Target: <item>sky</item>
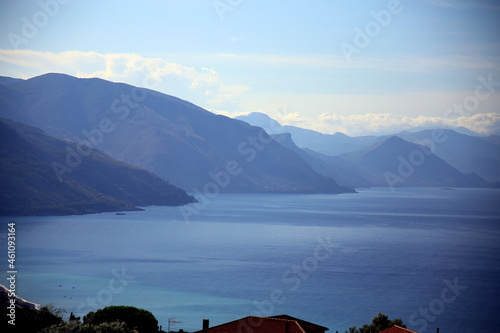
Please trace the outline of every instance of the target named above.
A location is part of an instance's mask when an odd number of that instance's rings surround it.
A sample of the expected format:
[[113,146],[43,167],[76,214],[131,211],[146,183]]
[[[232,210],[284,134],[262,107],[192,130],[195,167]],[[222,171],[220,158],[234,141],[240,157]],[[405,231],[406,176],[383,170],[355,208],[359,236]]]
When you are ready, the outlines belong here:
[[50,0],[28,1],[0,0],[0,75],[26,79],[50,72],[64,73],[79,77],[96,77],[148,88],[179,97],[213,112],[232,117],[253,112],[264,112],[284,124],[313,129],[325,133],[343,132],[349,135],[389,134],[411,129],[446,127],[464,127],[483,135],[500,134],[500,2],[483,0],[390,0],[386,1],[294,0],[162,0],[144,1]]

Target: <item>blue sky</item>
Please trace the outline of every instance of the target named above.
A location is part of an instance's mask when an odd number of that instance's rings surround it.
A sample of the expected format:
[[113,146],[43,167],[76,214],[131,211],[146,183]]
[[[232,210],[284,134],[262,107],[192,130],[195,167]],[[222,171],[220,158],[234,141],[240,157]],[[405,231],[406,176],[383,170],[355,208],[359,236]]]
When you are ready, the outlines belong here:
[[[69,0],[10,1],[0,0],[0,75],[27,78],[49,72],[60,72],[81,77],[96,77],[143,86],[182,98],[215,112],[231,116],[253,112],[264,112],[284,123],[310,128],[329,133],[340,131],[353,135],[392,133],[411,128],[452,126],[463,126],[483,134],[499,133],[500,113],[500,54],[500,3],[496,1],[401,0],[377,1],[291,0],[195,0],[121,1]],[[491,84],[483,86],[478,77]],[[477,97],[477,89],[484,94]]]

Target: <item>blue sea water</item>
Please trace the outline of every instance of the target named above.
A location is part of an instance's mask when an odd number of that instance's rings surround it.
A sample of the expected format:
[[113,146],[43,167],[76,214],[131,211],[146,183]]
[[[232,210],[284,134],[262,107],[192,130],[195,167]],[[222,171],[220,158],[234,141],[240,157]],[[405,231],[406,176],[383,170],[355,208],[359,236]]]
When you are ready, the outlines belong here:
[[108,305],[133,305],[151,311],[166,331],[168,319],[174,317],[181,322],[171,329],[193,331],[201,328],[202,319],[207,318],[214,325],[251,315],[287,314],[328,327],[331,332],[342,332],[350,326],[366,323],[379,312],[402,318],[408,327],[421,333],[434,332],[438,326],[441,332],[498,332],[500,323],[500,190],[419,188],[391,190],[385,189],[366,189],[357,194],[321,195],[220,194],[186,221],[177,207],[146,207],[144,212],[129,212],[124,215],[109,213],[80,216],[54,217],[22,217],[2,218],[0,228],[3,258],[1,283],[6,284],[7,250],[4,244],[8,221],[16,222],[17,254],[17,292],[21,297],[42,304],[51,303],[79,316]]

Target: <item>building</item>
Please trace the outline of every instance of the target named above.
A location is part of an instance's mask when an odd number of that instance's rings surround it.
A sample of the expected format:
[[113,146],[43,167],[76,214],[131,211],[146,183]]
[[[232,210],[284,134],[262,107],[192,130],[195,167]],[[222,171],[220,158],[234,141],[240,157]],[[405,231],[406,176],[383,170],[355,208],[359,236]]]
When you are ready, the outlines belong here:
[[394,325],[394,326],[381,331],[378,333],[419,333],[405,328],[401,327],[397,325]]
[[279,316],[265,317],[249,316],[223,324],[218,325],[213,327],[209,327],[209,321],[206,319],[203,320],[203,329],[194,333],[325,333],[328,329],[328,328],[296,318],[286,315],[277,315]]

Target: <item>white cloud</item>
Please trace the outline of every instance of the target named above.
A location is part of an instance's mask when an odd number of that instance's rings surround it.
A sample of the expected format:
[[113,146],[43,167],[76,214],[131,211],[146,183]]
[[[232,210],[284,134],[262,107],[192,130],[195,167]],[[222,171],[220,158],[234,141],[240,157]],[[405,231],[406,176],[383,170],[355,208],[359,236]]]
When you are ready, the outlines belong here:
[[206,110],[216,114],[225,116],[230,118],[234,118],[240,116],[246,115],[249,113],[247,112],[235,112],[222,110],[214,109],[207,108]]
[[346,134],[355,136],[360,135],[370,135],[393,134],[405,130],[413,130],[443,128],[453,128],[464,127],[472,131],[482,135],[499,134],[500,128],[500,114],[495,113],[481,114],[477,114],[467,117],[449,118],[426,116],[411,117],[385,113],[372,113],[357,115],[342,116],[338,115],[325,113],[319,117],[319,121],[323,124],[322,128],[324,132],[328,133],[341,132]]
[[212,105],[216,105],[234,102],[238,95],[248,90],[246,86],[241,84],[231,85],[224,83],[217,72],[211,68],[196,68],[172,62],[159,58],[147,58],[136,54],[124,53],[114,53],[104,54],[93,52],[71,51],[57,53],[49,52],[41,52],[26,50],[10,50],[0,49],[0,60],[2,75],[24,78],[28,78],[50,72],[58,72],[85,78],[96,77],[112,81],[124,82],[134,85],[153,89],[187,99],[191,102]]
[[[228,84],[214,68],[187,66],[160,58],[149,58],[134,54],[104,54],[93,52],[72,51],[56,53],[24,50],[0,50],[0,70],[2,75],[24,78],[28,78],[50,72],[65,73],[79,77],[97,77],[113,81],[123,82],[156,90],[182,98],[220,114],[231,116],[252,112],[264,112],[283,124],[293,125],[328,133],[339,131],[351,135],[384,134],[395,133],[406,129],[462,126],[482,134],[498,133],[500,125],[498,111],[500,100],[500,93],[496,91],[486,100],[482,100],[472,116],[446,120],[443,116],[456,102],[460,103],[473,92],[477,82],[471,80],[470,91],[445,91],[374,94],[330,94],[292,93],[280,94],[275,92],[257,93],[245,93],[250,89],[244,84]],[[488,61],[481,63],[469,63],[469,58],[455,57],[430,60],[420,66],[424,68],[451,66],[472,66],[487,67],[494,66]],[[300,64],[314,66],[314,61],[322,59],[323,63],[328,63],[330,57],[280,57],[261,59],[263,61],[278,62],[285,61],[285,65]],[[376,61],[370,64],[376,67],[383,64]],[[229,62],[233,56],[226,56]]]
[[480,114],[474,115],[470,117],[462,117],[455,121],[457,125],[461,124],[465,127],[475,132],[482,134],[500,134],[500,114],[493,113],[491,114]]
[[208,54],[204,57],[218,59],[225,62],[230,62],[250,64],[281,66],[286,67],[293,66],[311,68],[340,69],[368,69],[404,72],[418,72],[453,69],[481,69],[496,70],[500,69],[500,58],[495,56],[464,56],[460,55],[438,56],[429,57],[423,56],[408,56],[386,57],[379,58],[375,57],[361,57],[351,62],[347,62],[344,56],[339,55],[314,54],[297,56],[293,55],[289,56],[276,54]]
[[[325,113],[315,118],[307,117],[297,112],[293,112],[287,113],[287,107],[282,107],[264,113],[268,114],[271,118],[283,125],[288,125],[311,129],[324,133],[332,134],[338,132],[353,136],[376,135],[384,135],[395,134],[405,130],[412,131],[416,131],[426,129],[447,128],[454,129],[462,127],[481,135],[488,135],[495,134],[500,135],[500,114],[496,113],[478,114],[466,117],[450,118],[427,116],[410,117],[406,116],[387,113],[374,113],[351,115],[342,115]],[[209,110],[215,113],[224,115],[233,118],[242,115],[246,115],[250,112],[231,112],[216,110]]]

